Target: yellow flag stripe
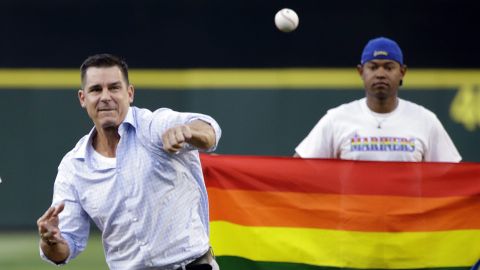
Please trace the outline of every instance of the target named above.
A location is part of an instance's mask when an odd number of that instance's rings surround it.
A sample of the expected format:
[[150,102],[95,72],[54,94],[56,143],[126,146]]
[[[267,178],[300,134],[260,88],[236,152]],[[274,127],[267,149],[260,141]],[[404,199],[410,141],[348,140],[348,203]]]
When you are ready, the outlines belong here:
[[[136,86],[143,89],[273,89],[354,89],[362,88],[362,82],[354,68],[286,68],[282,69],[130,69],[130,81]],[[79,69],[0,69],[0,89],[78,89],[80,86]],[[451,69],[412,69],[407,72],[403,89],[445,89],[456,88],[480,84],[480,70],[472,69],[455,70]]]
[[394,269],[411,268],[450,267],[471,266],[480,256],[480,230],[465,230],[436,232],[374,233],[283,227],[251,227],[238,225],[222,221],[212,221],[211,226],[211,239],[216,255],[221,256],[236,256],[258,261],[302,263],[320,266],[328,266],[333,267]]

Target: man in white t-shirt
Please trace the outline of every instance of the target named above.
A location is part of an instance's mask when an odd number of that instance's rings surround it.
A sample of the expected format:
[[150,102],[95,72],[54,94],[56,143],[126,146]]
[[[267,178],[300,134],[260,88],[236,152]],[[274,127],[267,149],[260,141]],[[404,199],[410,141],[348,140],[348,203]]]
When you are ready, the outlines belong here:
[[403,63],[403,54],[397,43],[391,39],[380,37],[369,41],[363,51],[360,64],[356,67],[364,83],[366,97],[331,109],[319,121],[304,140],[296,148],[294,157],[311,158],[335,158],[353,160],[404,161],[460,162],[461,157],[451,139],[434,113],[420,105],[398,98],[398,91],[408,67]]

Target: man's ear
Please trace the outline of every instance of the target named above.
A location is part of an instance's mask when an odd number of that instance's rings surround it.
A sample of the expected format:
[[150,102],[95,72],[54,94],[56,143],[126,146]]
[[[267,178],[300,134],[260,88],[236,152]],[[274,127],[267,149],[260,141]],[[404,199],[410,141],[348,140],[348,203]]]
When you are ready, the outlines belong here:
[[359,64],[357,66],[357,71],[360,76],[364,75],[363,74],[363,65]]
[[81,107],[84,108],[86,107],[85,102],[85,97],[83,89],[79,89],[78,92],[78,97]]
[[130,104],[133,103],[134,99],[134,94],[135,90],[133,85],[131,84],[130,84],[127,89],[129,97],[129,102]]
[[402,77],[405,76],[405,75],[407,71],[407,65],[402,65],[401,68],[400,73],[401,71]]

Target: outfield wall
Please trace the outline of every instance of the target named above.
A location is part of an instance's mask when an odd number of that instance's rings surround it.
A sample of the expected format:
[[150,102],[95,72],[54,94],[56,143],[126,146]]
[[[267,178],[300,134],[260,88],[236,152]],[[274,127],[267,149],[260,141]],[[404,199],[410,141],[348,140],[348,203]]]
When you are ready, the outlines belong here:
[[[360,80],[353,69],[337,69],[203,70],[132,70],[131,81],[137,85],[134,105],[153,109],[167,107],[181,111],[192,111],[206,113],[216,118],[224,131],[217,154],[273,155],[291,156],[295,147],[310,130],[327,109],[364,95]],[[0,175],[4,181],[0,185],[0,201],[1,209],[0,228],[35,228],[35,219],[49,206],[57,166],[61,159],[92,126],[85,112],[80,108],[77,98],[77,70],[0,70],[0,118],[1,128]],[[435,112],[453,139],[465,161],[480,161],[480,145],[478,141],[480,134],[480,94],[479,87],[480,71],[410,70],[400,95],[404,98],[421,104]]]

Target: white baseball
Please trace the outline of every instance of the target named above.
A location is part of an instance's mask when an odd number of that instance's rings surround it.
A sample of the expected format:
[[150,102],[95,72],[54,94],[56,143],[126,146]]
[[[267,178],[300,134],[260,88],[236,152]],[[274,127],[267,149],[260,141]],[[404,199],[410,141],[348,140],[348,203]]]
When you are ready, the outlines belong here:
[[295,30],[298,27],[299,23],[299,18],[295,11],[291,9],[287,8],[284,8],[277,12],[275,16],[275,24],[278,29],[283,32],[291,32]]

